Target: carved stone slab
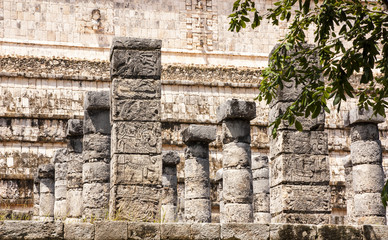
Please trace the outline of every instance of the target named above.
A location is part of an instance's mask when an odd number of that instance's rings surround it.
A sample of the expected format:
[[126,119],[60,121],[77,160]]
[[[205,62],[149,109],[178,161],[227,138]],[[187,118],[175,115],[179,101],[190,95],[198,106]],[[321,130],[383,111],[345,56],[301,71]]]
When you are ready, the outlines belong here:
[[161,153],[162,142],[161,139],[161,122],[114,122],[112,128],[112,151],[115,153],[137,153],[152,154]]
[[305,154],[301,155],[293,154],[283,154],[273,160],[270,168],[271,174],[271,186],[275,186],[281,184],[298,184],[321,183],[329,183],[330,179],[329,164],[329,160],[327,156],[323,155],[313,155]]
[[325,211],[330,212],[330,186],[322,186],[300,185],[279,185],[271,188],[270,197],[270,209],[272,214],[287,211],[300,211],[309,212],[318,211],[320,212]]
[[320,131],[298,132],[300,131],[280,131],[276,139],[272,141],[270,150],[270,154],[272,158],[282,153],[307,154],[324,155],[328,154],[328,137],[327,133]]
[[160,113],[161,111],[160,100],[116,100],[112,99],[112,120],[139,121],[149,122],[153,121],[160,121]]
[[121,99],[160,99],[161,95],[161,81],[153,79],[127,79],[115,78],[112,82],[112,98],[120,100]]
[[115,154],[112,159],[112,165],[115,170],[112,172],[111,177],[112,184],[161,184],[162,168],[162,163],[160,155],[154,156],[144,155],[130,154],[132,155]]
[[161,54],[160,49],[156,51],[133,50],[121,49],[113,49],[113,53],[111,56],[111,77],[134,78],[149,78],[160,79],[161,73]]

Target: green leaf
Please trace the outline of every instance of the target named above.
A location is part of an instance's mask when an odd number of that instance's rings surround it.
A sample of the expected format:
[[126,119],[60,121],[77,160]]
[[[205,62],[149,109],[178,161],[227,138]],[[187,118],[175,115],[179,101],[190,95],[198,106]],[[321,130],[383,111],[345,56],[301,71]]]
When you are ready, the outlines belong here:
[[295,128],[299,131],[303,131],[303,128],[301,123],[297,120],[295,120]]

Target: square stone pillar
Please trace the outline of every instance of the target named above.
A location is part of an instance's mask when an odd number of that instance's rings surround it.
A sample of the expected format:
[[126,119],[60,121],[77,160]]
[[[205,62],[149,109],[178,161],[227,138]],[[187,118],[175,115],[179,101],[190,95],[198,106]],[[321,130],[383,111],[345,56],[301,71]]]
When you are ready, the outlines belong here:
[[[328,154],[328,135],[324,131],[324,124],[325,116],[323,111],[318,117],[314,119],[301,117],[295,117],[303,126],[303,131],[297,131],[294,126],[289,126],[288,122],[282,121],[278,129],[276,139],[271,138],[272,130],[269,131],[270,139],[270,201],[271,223],[329,224],[331,210],[330,201],[330,178]],[[303,89],[303,84],[296,85],[294,81],[284,83],[283,88],[278,87],[277,98],[270,103],[269,122],[272,122],[281,114],[296,100]],[[318,59],[310,59],[311,64],[316,64]]]
[[79,119],[69,119],[67,125],[66,132],[68,144],[68,155],[67,182],[67,219],[74,218],[82,218],[83,202],[82,196],[83,186],[82,176],[83,160],[82,154],[83,148],[83,121]]
[[160,219],[160,209],[162,165],[161,150],[162,146],[161,135],[160,109],[161,95],[161,82],[160,78],[161,72],[161,40],[154,40],[118,37],[113,40],[110,57],[111,63],[111,76],[112,82],[111,93],[112,153],[111,172],[110,211],[110,217],[135,221],[151,221]]

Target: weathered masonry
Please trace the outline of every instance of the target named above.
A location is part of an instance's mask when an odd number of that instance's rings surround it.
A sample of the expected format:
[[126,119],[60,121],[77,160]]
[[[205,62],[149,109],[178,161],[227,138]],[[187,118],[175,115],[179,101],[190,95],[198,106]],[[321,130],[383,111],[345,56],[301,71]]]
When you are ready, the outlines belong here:
[[[328,154],[328,139],[322,116],[315,120],[299,118],[306,130],[300,132],[282,122],[277,137],[271,140],[269,158],[264,154],[252,156],[252,128],[250,123],[258,114],[255,102],[229,98],[217,108],[217,120],[222,131],[218,132],[216,124],[190,124],[180,132],[182,140],[186,146],[184,152],[169,149],[162,144],[160,97],[160,41],[134,38],[118,38],[113,41],[111,73],[113,83],[111,91],[87,91],[84,97],[84,119],[69,119],[66,125],[67,146],[56,150],[49,164],[40,164],[34,175],[34,202],[33,221],[0,221],[0,239],[43,239],[256,239],[334,239],[384,239],[388,234],[386,223],[386,212],[379,197],[384,181],[381,144],[377,124],[385,120],[380,116],[372,116],[371,111],[356,108],[349,111],[345,117],[345,124],[351,127],[351,151],[345,164],[346,174],[344,213],[342,220],[348,225],[336,224],[340,216],[333,213],[330,184]],[[299,89],[291,84],[284,89],[272,103],[270,114],[272,119],[297,96]],[[217,148],[216,140],[222,142],[222,166],[217,168],[216,181],[211,181],[210,152]],[[184,194],[180,193],[178,164],[184,164]]]

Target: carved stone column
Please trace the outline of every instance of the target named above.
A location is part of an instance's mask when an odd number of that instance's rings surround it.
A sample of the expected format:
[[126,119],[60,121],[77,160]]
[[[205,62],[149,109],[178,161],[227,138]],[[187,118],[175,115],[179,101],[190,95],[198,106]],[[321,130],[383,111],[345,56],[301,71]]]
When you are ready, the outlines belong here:
[[354,219],[356,223],[360,225],[365,224],[373,224],[386,225],[386,210],[381,201],[381,192],[384,185],[384,174],[382,166],[382,154],[381,143],[379,139],[379,133],[377,124],[386,121],[380,114],[376,118],[371,110],[360,109],[356,108],[349,112],[349,122],[351,129],[351,151],[350,158],[352,162],[352,177],[354,196]]
[[[330,179],[328,152],[328,135],[324,131],[325,116],[323,110],[315,119],[300,117],[296,117],[303,127],[303,131],[297,131],[294,126],[289,126],[288,121],[282,121],[277,131],[277,137],[274,139],[270,138],[270,201],[271,223],[329,224],[331,210],[330,201],[331,196],[329,183]],[[286,108],[292,104],[300,95],[303,89],[303,84],[296,85],[294,81],[284,83],[283,87],[278,88],[277,93],[277,98],[270,103],[269,122],[273,122],[278,116],[285,112]],[[318,65],[318,58],[307,60],[312,64]],[[272,130],[271,128],[268,135],[272,136]],[[312,47],[312,46],[306,44],[305,48]],[[291,54],[296,50],[292,50]]]
[[67,180],[67,218],[82,218],[83,202],[82,194],[83,188],[82,174],[83,160],[82,154],[83,146],[83,121],[78,119],[72,119],[68,120],[66,132],[68,143],[68,157]]
[[210,189],[209,164],[209,143],[216,139],[216,127],[212,126],[190,125],[189,127],[183,130],[181,134],[183,141],[187,146],[185,150],[185,218],[186,222],[211,222],[211,212]]
[[271,222],[270,207],[270,198],[269,194],[270,192],[269,183],[269,179],[268,156],[258,156],[253,159],[252,164],[253,186],[253,208],[254,222],[257,223],[263,223],[263,224]]
[[68,162],[67,164],[68,156],[68,152],[67,148],[65,148],[56,150],[54,157],[55,175],[55,196],[54,215],[55,219],[61,219],[61,220],[65,219],[67,215],[66,210],[67,200],[66,202],[67,192],[67,172]]
[[160,60],[161,54],[161,40],[126,38],[120,37],[113,40],[111,51],[111,77],[112,81],[111,94],[112,141],[111,183],[110,206],[110,217],[139,221],[145,221],[160,220],[160,209],[162,165],[161,150],[162,146],[161,135],[160,109],[161,93],[161,64]]
[[177,213],[177,170],[176,165],[180,163],[180,158],[177,153],[172,151],[168,151],[162,155],[163,162],[162,183],[163,188],[162,192],[161,207],[161,216],[162,222],[177,222],[178,218]]
[[109,92],[105,91],[99,92],[85,92],[84,105],[85,111],[84,115],[83,128],[84,137],[83,138],[83,167],[82,171],[83,189],[83,217],[88,218],[105,219],[108,215],[110,179],[110,131],[111,133],[110,121]]
[[55,194],[54,196],[55,188],[55,169],[53,164],[47,164],[38,166],[38,176],[40,184],[40,191],[39,207],[40,207],[39,211],[39,215],[41,220],[48,220],[50,221],[54,219],[54,214]]
[[251,149],[250,146],[251,139],[250,132],[250,121],[256,117],[256,103],[233,99],[227,101],[218,107],[217,112],[217,120],[222,123],[223,161],[223,194],[222,198],[224,203],[223,208],[220,214],[221,223],[233,223],[231,222],[244,223],[253,222],[252,193]]

